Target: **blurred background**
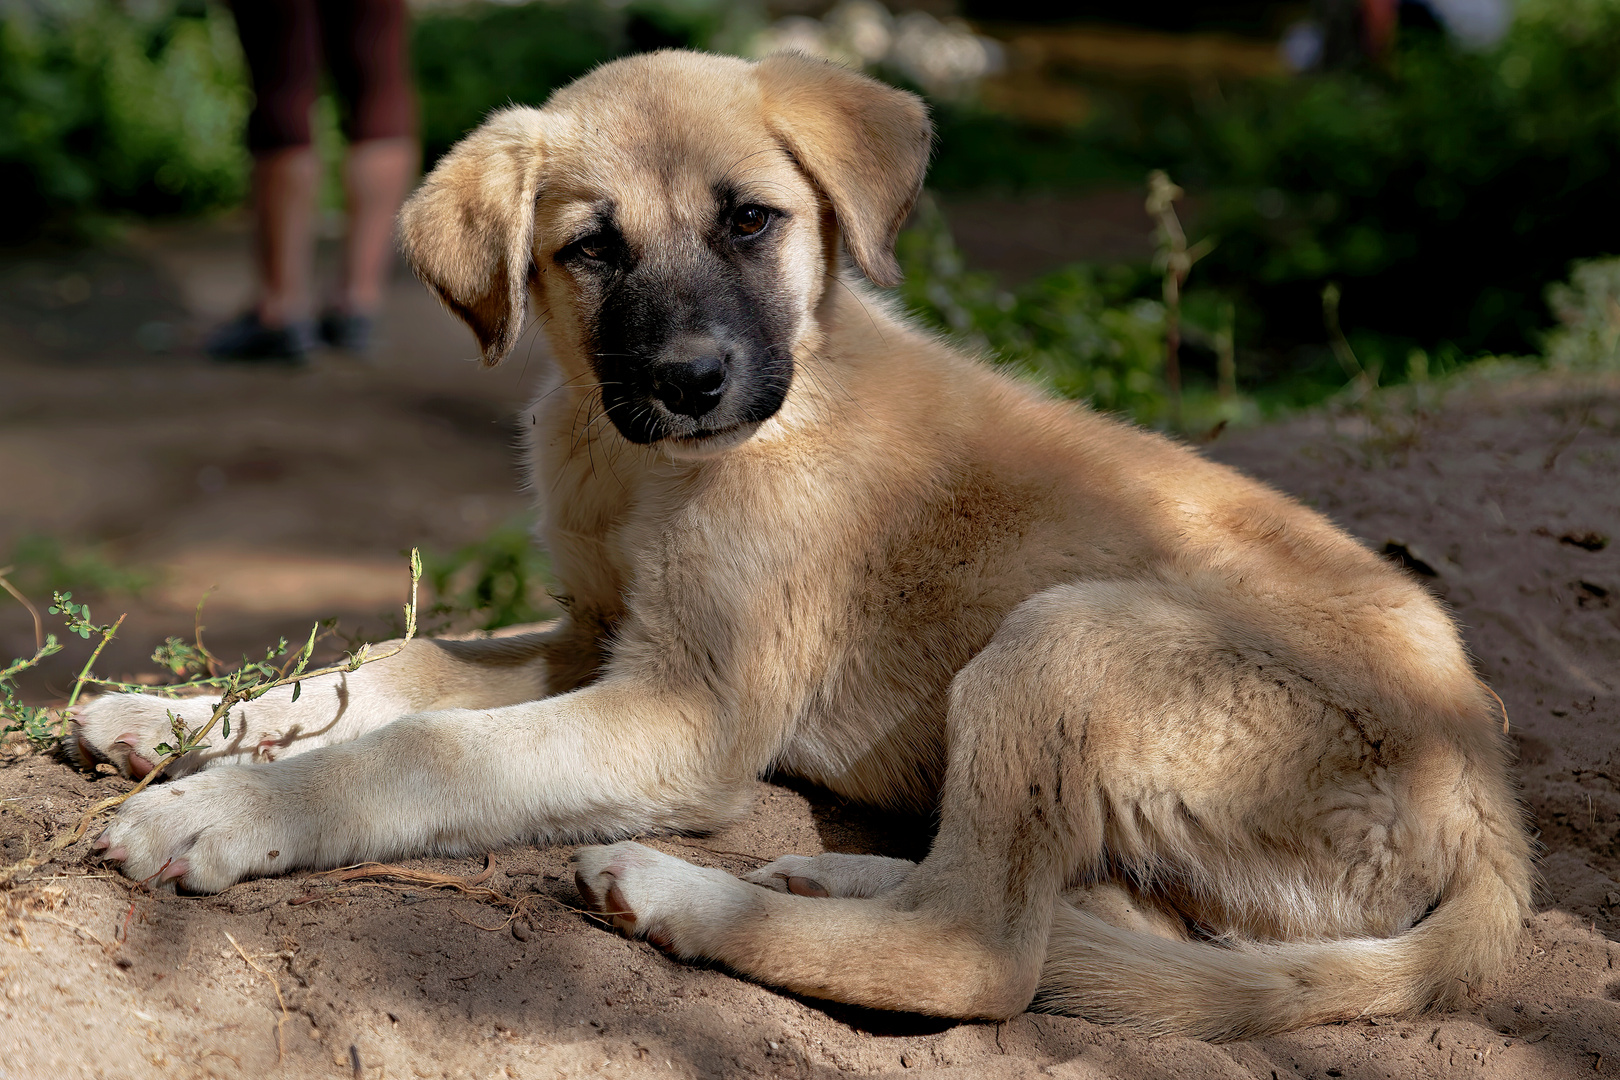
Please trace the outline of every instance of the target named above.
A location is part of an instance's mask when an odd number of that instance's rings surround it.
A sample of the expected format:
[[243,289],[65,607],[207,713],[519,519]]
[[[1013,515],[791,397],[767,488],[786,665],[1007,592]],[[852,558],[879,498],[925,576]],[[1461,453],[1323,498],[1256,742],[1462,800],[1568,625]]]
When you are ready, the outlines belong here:
[[[904,301],[923,318],[1061,393],[1200,441],[1298,408],[1353,403],[1382,388],[1504,362],[1573,369],[1620,366],[1620,224],[1615,202],[1620,136],[1620,4],[1612,0],[1178,0],[1052,4],[1022,0],[538,0],[515,3],[410,3],[407,50],[424,169],[495,106],[542,102],[550,91],[613,56],[674,45],[755,56],[786,47],[823,55],[924,94],[939,126],[928,192],[901,239]],[[255,97],[231,7],[199,0],[0,0],[0,505],[0,568],[42,610],[55,588],[132,618],[107,655],[112,669],[134,671],[165,634],[190,635],[196,600],[214,586],[204,618],[222,656],[282,633],[301,641],[313,617],[341,616],[337,634],[385,633],[406,585],[402,550],[421,544],[438,626],[493,627],[548,613],[543,560],[529,549],[512,448],[517,414],[544,350],[532,335],[501,370],[476,372],[471,337],[395,266],[365,314],[367,338],[300,338],[282,362],[216,363],[219,328],[263,309],[263,215],[253,214],[254,160],[245,137]],[[348,278],[351,104],[328,75],[311,110],[314,290]],[[0,597],[0,655],[30,654],[34,622],[21,605]],[[48,696],[68,679],[47,664],[30,692]],[[1151,216],[1149,173],[1164,172]]]

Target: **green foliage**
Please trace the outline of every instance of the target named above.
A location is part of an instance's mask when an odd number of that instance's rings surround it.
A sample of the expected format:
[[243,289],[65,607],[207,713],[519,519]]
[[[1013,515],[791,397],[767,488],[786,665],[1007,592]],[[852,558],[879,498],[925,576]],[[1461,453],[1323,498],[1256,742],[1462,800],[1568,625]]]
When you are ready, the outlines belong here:
[[[246,194],[249,159],[243,137],[252,95],[227,5],[199,0],[160,0],[136,5],[109,0],[0,0],[0,182],[12,200],[0,225],[0,241],[25,239],[44,227],[89,234],[110,214],[189,214],[236,203]],[[688,46],[736,51],[763,22],[762,8],[751,0],[634,0],[627,4],[557,0],[529,4],[475,3],[430,8],[415,13],[412,44],[421,104],[423,145],[429,164],[493,109],[512,103],[540,104],[556,88],[619,54],[651,48]],[[323,96],[316,116],[318,142],[332,143],[335,111]]]
[[65,545],[52,536],[32,533],[19,539],[2,562],[12,568],[9,578],[25,593],[41,594],[71,587],[79,588],[93,595],[119,594],[138,595],[153,584],[155,575],[149,571],[111,561],[94,547]]
[[187,643],[182,639],[171,636],[155,649],[151,658],[153,662],[165,670],[168,675],[182,679],[187,679],[210,671],[212,656],[199,644]]
[[427,614],[454,623],[469,618],[485,631],[506,626],[543,620],[556,614],[555,606],[543,600],[549,568],[545,555],[536,546],[527,527],[521,522],[508,522],[484,538],[447,555],[429,553],[424,560],[426,578],[433,589],[437,601]]
[[[906,277],[898,293],[907,308],[923,322],[1062,395],[1128,415],[1145,424],[1162,424],[1168,419],[1165,382],[1165,307],[1155,297],[1159,280],[1143,268],[1073,265],[1012,289],[1003,288],[992,274],[967,270],[940,213],[926,196],[913,227],[902,233],[896,246]],[[1259,417],[1331,401],[1371,404],[1378,385],[1424,383],[1450,376],[1469,362],[1454,346],[1392,354],[1389,339],[1363,333],[1343,334],[1339,325],[1340,289],[1330,283],[1311,305],[1330,341],[1314,364],[1246,387],[1244,394],[1221,398],[1196,380],[1188,387],[1183,430],[1198,432],[1219,421],[1251,423]],[[1576,262],[1568,281],[1547,288],[1547,302],[1561,325],[1545,338],[1545,363],[1560,369],[1620,368],[1620,258]],[[1203,288],[1186,292],[1182,314],[1184,343],[1215,353],[1232,348],[1231,336],[1239,329],[1235,306],[1220,290]]]
[[154,214],[194,212],[235,202],[245,193],[247,156],[240,140],[248,103],[236,38],[228,15],[218,6],[199,6],[185,13],[164,5],[123,6],[110,0],[0,0],[0,187],[7,191],[7,212],[0,220],[0,239],[19,239],[43,227],[65,225],[80,231],[103,214],[123,212]]
[[420,98],[425,159],[431,163],[494,109],[510,104],[541,105],[552,91],[602,63],[629,52],[662,47],[692,47],[735,51],[763,18],[754,3],[723,0],[637,0],[623,5],[581,0],[554,0],[543,3],[512,4],[472,3],[418,12],[411,42]]
[[86,604],[73,604],[71,592],[55,592],[53,596],[53,604],[48,610],[50,614],[61,615],[69,633],[73,633],[84,639],[88,639],[92,634],[103,635],[110,633],[112,626],[94,624],[91,620],[90,607]]
[[902,234],[896,247],[906,276],[899,293],[910,310],[927,323],[1067,397],[1085,400],[1100,408],[1125,412],[1144,422],[1153,423],[1164,412],[1165,396],[1161,375],[1164,360],[1165,312],[1163,304],[1145,294],[1156,282],[1146,271],[1123,267],[1100,269],[1080,264],[1049,274],[1012,291],[1000,287],[992,275],[966,270],[943,218],[931,202],[923,203],[916,226]]
[[1560,324],[1547,336],[1546,353],[1549,363],[1556,368],[1573,369],[1620,368],[1620,258],[1578,262],[1573,268],[1569,282],[1557,284],[1547,289],[1548,304]]
[[[299,698],[302,679],[339,671],[348,672],[397,652],[404,642],[388,653],[372,653],[370,644],[360,643],[341,662],[315,671],[307,671],[321,637],[321,622],[314,625],[303,647],[290,655],[285,637],[266,649],[259,660],[244,656],[239,666],[228,666],[206,648],[199,635],[192,644],[172,637],[154,651],[152,659],[178,681],[156,686],[104,678],[94,674],[95,663],[121,626],[125,616],[106,626],[93,623],[88,605],[74,603],[71,592],[56,592],[48,613],[62,617],[67,631],[83,638],[100,638],[79,672],[65,706],[59,709],[24,704],[16,678],[62,650],[55,635],[46,635],[33,656],[16,659],[0,671],[0,738],[20,730],[37,751],[49,747],[63,736],[69,714],[86,686],[133,693],[156,693],[171,696],[185,691],[216,690],[221,697],[208,721],[192,730],[173,711],[169,712],[172,738],[153,747],[164,756],[139,787],[151,782],[175,758],[210,746],[204,741],[217,724],[223,737],[230,738],[230,712],[236,703],[250,701],[279,686],[293,685],[292,700]],[[424,570],[418,550],[410,552],[410,594],[403,610],[405,643],[417,635],[418,586]],[[22,600],[0,570],[0,586]]]
[[1196,224],[1221,240],[1199,274],[1237,300],[1248,334],[1288,361],[1274,375],[1284,378],[1302,359],[1296,347],[1323,341],[1317,298],[1330,281],[1343,287],[1345,332],[1396,371],[1411,349],[1525,353],[1534,349],[1545,321],[1541,292],[1577,258],[1620,253],[1620,217],[1610,206],[1620,155],[1620,5],[1610,0],[1522,0],[1510,35],[1490,52],[1463,52],[1434,35],[1405,31],[1390,66],[1250,83],[1176,94],[1157,87],[1088,86],[1098,109],[1092,120],[1077,129],[1044,131],[982,114],[943,111],[940,150],[930,181],[940,188],[1070,188],[1110,176],[1132,183],[1152,168],[1166,168],[1200,198]]
[[33,656],[15,659],[0,672],[0,739],[14,732],[21,732],[35,750],[42,749],[53,743],[60,735],[60,720],[47,708],[27,705],[22,700],[15,681],[16,676],[62,650],[55,635],[47,635]]
[[1347,324],[1426,344],[1451,341],[1466,352],[1530,350],[1544,321],[1541,290],[1577,257],[1620,250],[1620,216],[1606,211],[1620,148],[1620,5],[1574,0],[1525,0],[1515,29],[1499,49],[1486,54],[1462,52],[1433,39],[1418,39],[1402,51],[1388,74],[1341,75],[1236,91],[1199,133],[1203,172],[1216,193],[1206,226],[1223,237],[1207,268],[1271,314],[1277,336],[1304,336],[1305,322],[1287,313],[1305,293],[1334,278],[1344,285]]
[[412,49],[420,101],[422,133],[426,160],[432,162],[494,109],[509,104],[540,104],[550,91],[616,55],[623,47],[622,18],[605,5],[572,2],[559,4],[471,5],[422,12],[414,23]]

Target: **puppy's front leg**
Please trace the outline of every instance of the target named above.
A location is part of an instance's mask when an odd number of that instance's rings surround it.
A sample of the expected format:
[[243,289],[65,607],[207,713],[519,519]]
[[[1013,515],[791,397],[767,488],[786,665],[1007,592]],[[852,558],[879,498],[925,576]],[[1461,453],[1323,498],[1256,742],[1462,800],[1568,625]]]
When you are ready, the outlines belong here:
[[[560,623],[534,633],[491,639],[385,642],[375,649],[381,658],[358,669],[307,679],[296,689],[287,685],[231,709],[230,735],[217,728],[206,748],[186,754],[166,769],[171,778],[222,765],[275,760],[352,739],[409,714],[450,707],[476,709],[515,704],[545,696],[554,671],[580,652],[573,626]],[[195,731],[207,722],[217,704],[212,697],[169,698],[142,694],[107,694],[79,708],[65,748],[85,766],[107,760],[129,776],[143,777],[161,756],[154,747],[175,740],[170,714]]]
[[723,736],[716,703],[700,694],[685,696],[620,677],[545,700],[491,710],[455,710],[404,717],[355,740],[261,766],[225,766],[145,791],[128,801],[97,844],[134,879],[174,880],[196,891],[218,891],[243,877],[432,853],[468,853],[525,841],[603,841],[661,828],[703,829],[727,820],[743,809],[744,784],[764,765],[773,748],[741,746]]

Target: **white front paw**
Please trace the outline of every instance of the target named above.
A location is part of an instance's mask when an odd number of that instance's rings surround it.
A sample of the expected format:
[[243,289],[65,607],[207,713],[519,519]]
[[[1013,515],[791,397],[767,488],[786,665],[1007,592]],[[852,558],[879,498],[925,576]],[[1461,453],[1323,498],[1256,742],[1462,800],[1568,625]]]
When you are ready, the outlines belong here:
[[642,937],[687,959],[712,955],[712,948],[758,893],[743,882],[720,870],[703,868],[631,841],[608,846],[580,848],[575,854],[576,884],[587,906],[627,935]]
[[148,788],[129,799],[95,845],[107,860],[120,863],[122,872],[136,881],[174,882],[196,892],[217,892],[246,877],[279,873],[297,862],[301,845],[286,806],[277,806],[262,775],[267,767],[235,766],[221,768]]
[[[100,762],[110,762],[128,777],[143,778],[164,755],[155,748],[160,744],[175,744],[178,740],[170,713],[192,730],[208,722],[215,703],[207,698],[174,699],[157,695],[122,693],[102,696],[74,710],[72,727],[63,744],[71,756],[87,769]],[[192,754],[174,763],[165,771],[168,776],[183,775],[196,769],[198,755]],[[212,741],[220,742],[217,731]]]

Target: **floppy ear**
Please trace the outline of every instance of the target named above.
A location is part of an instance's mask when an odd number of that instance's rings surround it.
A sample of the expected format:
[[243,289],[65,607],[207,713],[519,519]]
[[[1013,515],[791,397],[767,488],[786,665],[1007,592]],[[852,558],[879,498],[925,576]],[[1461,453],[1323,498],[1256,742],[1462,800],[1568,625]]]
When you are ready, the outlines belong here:
[[403,253],[413,270],[477,336],[485,366],[497,365],[515,346],[526,312],[535,205],[542,169],[545,114],[533,108],[510,108],[493,114],[482,126],[453,147],[439,162],[401,209],[398,232]]
[[928,161],[932,130],[925,105],[918,97],[839,66],[794,52],[773,55],[759,62],[755,73],[763,92],[766,123],[830,200],[851,255],[869,279],[883,287],[898,284],[902,276],[893,252],[894,239],[919,194]]

